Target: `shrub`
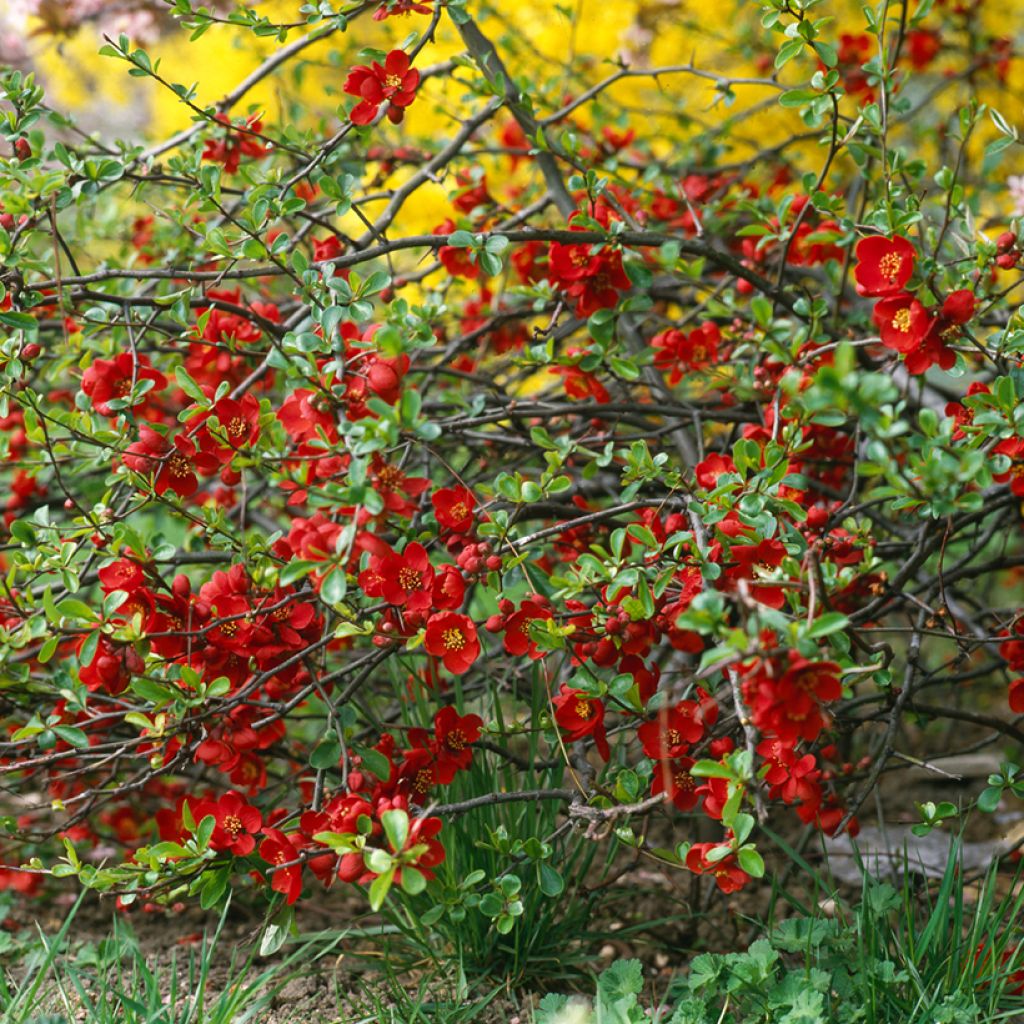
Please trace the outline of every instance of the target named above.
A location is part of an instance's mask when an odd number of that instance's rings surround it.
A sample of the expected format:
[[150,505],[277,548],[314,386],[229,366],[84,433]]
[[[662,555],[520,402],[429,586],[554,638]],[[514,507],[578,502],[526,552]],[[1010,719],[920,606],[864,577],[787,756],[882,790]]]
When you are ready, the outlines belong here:
[[[738,4],[729,56],[755,60],[756,74],[652,63],[642,54],[604,73],[582,61],[565,71],[525,63],[523,40],[471,0],[304,5],[299,24],[243,9],[220,13],[177,0],[171,13],[185,29],[273,41],[263,62],[219,103],[165,75],[160,61],[125,34],[102,45],[107,72],[167,92],[193,120],[172,138],[116,141],[77,132],[29,73],[2,75],[5,157],[0,163],[0,418],[6,486],[2,631],[4,776],[23,798],[7,816],[3,884],[34,893],[49,874],[144,904],[218,906],[247,879],[287,907],[329,885],[363,885],[375,910],[394,888],[430,929],[465,911],[497,942],[524,918],[525,897],[576,900],[588,842],[604,839],[736,891],[764,874],[760,824],[790,819],[831,834],[851,830],[906,731],[944,720],[995,749],[1024,735],[1005,710],[1024,711],[1024,643],[1017,592],[1024,457],[1020,320],[1013,305],[1022,247],[1000,161],[1020,140],[996,104],[1015,68],[1012,46],[971,14],[887,4],[835,25],[840,4]],[[332,67],[318,105],[297,101],[310,47]],[[274,77],[280,108],[246,106],[249,90]],[[699,116],[688,106],[693,82],[710,82],[716,105]],[[517,832],[499,832],[484,810],[511,806]],[[783,141],[750,138],[770,112]],[[926,828],[951,819],[946,805],[924,811]]]

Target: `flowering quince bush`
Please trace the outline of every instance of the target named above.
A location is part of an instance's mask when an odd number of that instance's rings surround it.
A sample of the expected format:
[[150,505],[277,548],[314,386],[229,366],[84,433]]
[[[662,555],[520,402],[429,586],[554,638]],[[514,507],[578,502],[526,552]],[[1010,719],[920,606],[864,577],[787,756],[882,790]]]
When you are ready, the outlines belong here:
[[[451,822],[484,806],[545,802],[562,808],[555,836],[494,838],[509,862],[499,877],[454,880],[501,932],[515,927],[524,860],[552,897],[562,891],[556,849],[604,840],[700,876],[726,894],[758,883],[766,832],[792,825],[855,835],[859,808],[931,722],[954,723],[966,747],[1011,748],[1024,738],[1024,617],[1014,567],[1022,565],[1024,326],[1016,310],[1024,248],[999,167],[1021,153],[1017,127],[976,92],[1000,87],[1015,56],[1011,42],[974,31],[977,2],[868,6],[841,32],[824,0],[741,2],[736,17],[759,24],[758,76],[730,79],[697,64],[524,72],[505,33],[474,0],[297,5],[293,22],[277,24],[242,7],[229,16],[177,0],[171,13],[194,35],[225,30],[275,40],[270,56],[222,102],[208,107],[124,34],[102,48],[111,69],[172,92],[194,120],[172,139],[114,142],[80,134],[28,74],[3,75],[0,181],[0,421],[5,497],[0,634],[5,808],[2,884],[30,893],[63,876],[130,902],[220,904],[233,886],[251,885],[289,906],[328,887],[362,885],[376,910],[388,896],[420,900],[428,926],[450,907]],[[247,90],[329,38],[336,46],[333,123],[243,107]],[[789,141],[734,160],[733,145],[767,105],[793,115]],[[678,112],[693,80],[712,80],[721,103],[695,120]],[[434,231],[406,230],[405,206],[429,188],[438,194]],[[416,129],[441,87],[458,100],[442,137]],[[615,98],[623,82],[649,87],[651,121]],[[398,25],[390,49],[353,51],[366,33]],[[1017,784],[1011,764],[984,794],[987,811]],[[728,105],[753,90],[760,102],[731,118]],[[433,53],[441,37],[455,41],[452,59]]]

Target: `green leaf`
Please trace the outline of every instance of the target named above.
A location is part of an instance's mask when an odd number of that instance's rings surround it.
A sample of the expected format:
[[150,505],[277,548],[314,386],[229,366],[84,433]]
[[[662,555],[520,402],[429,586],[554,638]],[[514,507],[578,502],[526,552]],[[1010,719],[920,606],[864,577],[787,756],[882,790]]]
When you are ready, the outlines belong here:
[[765,870],[763,859],[754,846],[744,846],[738,851],[737,858],[740,868],[753,878],[760,878],[764,876]]
[[838,62],[838,53],[836,47],[829,43],[822,41],[816,41],[813,46],[821,60],[827,67],[831,68],[836,66]]
[[55,635],[51,635],[43,644],[37,656],[37,660],[42,664],[48,663],[56,651],[59,641],[59,636]]
[[88,738],[86,733],[82,729],[75,727],[59,725],[53,727],[53,731],[59,737],[72,746],[80,749],[88,746]]
[[732,769],[727,764],[705,759],[697,761],[690,769],[690,775],[698,777],[733,779],[735,775]]
[[391,764],[387,757],[373,748],[365,747],[356,747],[354,751],[360,758],[362,766],[366,768],[379,779],[386,780],[390,777]]
[[369,900],[371,908],[375,911],[379,910],[384,902],[393,882],[395,869],[392,868],[375,878],[369,888]]
[[799,107],[817,98],[818,94],[816,91],[805,89],[792,89],[782,93],[779,99],[780,104],[785,107]]
[[774,63],[775,69],[780,69],[787,63],[801,53],[805,45],[803,39],[793,39],[788,41],[780,47]]
[[208,404],[206,397],[199,386],[192,378],[184,367],[179,365],[175,370],[175,376],[179,385],[186,394],[196,402],[204,406]]
[[449,235],[445,242],[446,245],[458,248],[469,248],[475,246],[476,240],[473,234],[464,230],[458,230]]
[[259,952],[261,956],[270,956],[279,951],[289,937],[295,930],[295,915],[293,906],[285,905],[269,922],[261,938]]
[[989,787],[982,791],[977,800],[977,805],[978,809],[985,813],[993,813],[998,807],[1001,797],[1002,791],[1001,787]]
[[831,634],[847,627],[849,623],[848,617],[838,612],[826,612],[815,619],[808,630],[806,635],[811,638],[817,639]]
[[218,904],[228,890],[231,874],[230,864],[214,871],[205,873],[205,880],[200,892],[200,905],[202,909],[209,910]]
[[342,602],[347,592],[347,578],[344,570],[340,568],[335,568],[325,576],[319,593],[323,600],[332,605],[336,605]]
[[62,615],[69,618],[80,618],[94,621],[97,617],[96,611],[81,601],[73,598],[65,598],[56,605],[58,611]]
[[543,862],[538,865],[540,889],[545,896],[552,897],[558,896],[564,891],[565,883],[561,875],[552,867],[548,864]]
[[407,812],[401,809],[394,809],[384,812],[381,816],[381,821],[386,835],[393,851],[400,852],[405,848],[409,833],[409,820]]
[[211,836],[216,826],[216,818],[212,815],[206,815],[199,823],[196,830],[195,835],[197,845],[200,850],[204,851],[208,848]]
[[417,868],[407,866],[402,868],[400,882],[403,891],[411,895],[416,895],[422,892],[426,888],[427,882],[425,877]]
[[338,767],[342,751],[342,746],[339,738],[334,730],[330,729],[311,752],[309,760],[312,767],[319,770],[323,770]]

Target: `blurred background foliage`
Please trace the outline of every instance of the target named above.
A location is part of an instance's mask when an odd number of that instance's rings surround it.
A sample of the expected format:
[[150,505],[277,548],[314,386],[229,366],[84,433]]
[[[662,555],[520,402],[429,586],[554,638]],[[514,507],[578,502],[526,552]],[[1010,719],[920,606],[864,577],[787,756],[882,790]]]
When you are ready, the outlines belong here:
[[[483,30],[497,45],[512,75],[525,83],[550,113],[624,65],[635,71],[674,67],[671,73],[624,78],[572,114],[575,126],[636,133],[637,142],[659,161],[682,160],[684,171],[741,164],[748,180],[776,183],[787,164],[804,172],[825,160],[820,131],[802,122],[799,109],[780,106],[778,89],[764,81],[776,74],[787,89],[805,86],[816,69],[806,56],[774,72],[778,38],[762,26],[760,0],[565,0],[500,0],[469,5]],[[927,98],[926,117],[919,112],[899,128],[912,136],[919,155],[943,163],[943,154],[925,151],[942,146],[954,113],[973,94],[1002,112],[1011,123],[1020,116],[1024,94],[1024,61],[1014,56],[1024,42],[1024,3],[1017,0],[928,0],[908,9],[920,33],[901,87],[911,99]],[[167,88],[128,76],[125,65],[98,55],[103,32],[120,28],[111,4],[100,5],[100,15],[67,32],[61,22],[61,0],[10,0],[6,26],[8,46],[20,50],[15,60],[38,71],[54,108],[75,112],[84,128],[104,134],[161,138],[190,125],[194,114]],[[374,21],[361,17],[345,34],[333,34],[254,87],[234,113],[258,113],[272,133],[292,128],[330,133],[338,124],[346,69],[366,58],[366,51],[401,46],[411,32],[423,28],[423,14]],[[280,45],[276,36],[260,38],[243,26],[216,23],[190,44],[188,31],[166,16],[146,25],[142,42],[168,82],[198,85],[197,104],[214,104]],[[408,144],[445,137],[457,130],[471,75],[428,76],[411,117],[388,133]],[[848,75],[859,75],[859,64],[875,56],[859,1],[821,0],[812,13],[833,18],[831,40]],[[420,188],[405,212],[403,230],[432,230],[446,204],[446,187]],[[436,37],[416,62],[425,69],[457,57],[464,50],[449,18],[442,18]],[[243,5],[276,24],[291,26],[289,41],[304,31],[300,0],[276,0]],[[496,194],[513,194],[528,165],[510,173],[507,160],[479,158]],[[978,212],[1003,223],[1022,201],[1009,189],[1001,203],[997,186],[993,209]],[[997,134],[988,120],[971,142],[976,156]],[[838,161],[826,185],[841,187],[850,169]],[[996,175],[996,185],[1024,170],[1008,159]],[[871,97],[866,90],[847,98],[851,122],[858,114],[853,104]],[[416,169],[405,166],[381,184],[392,186]]]

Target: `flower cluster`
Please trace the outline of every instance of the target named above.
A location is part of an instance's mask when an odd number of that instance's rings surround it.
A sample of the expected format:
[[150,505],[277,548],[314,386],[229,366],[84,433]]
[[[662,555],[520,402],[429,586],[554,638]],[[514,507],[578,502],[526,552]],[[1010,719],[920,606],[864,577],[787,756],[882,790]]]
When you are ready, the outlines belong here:
[[974,316],[976,301],[972,290],[961,289],[949,294],[939,307],[928,307],[906,288],[914,272],[917,252],[907,238],[898,235],[891,238],[872,236],[861,239],[856,248],[857,261],[854,270],[859,294],[878,298],[872,316],[884,345],[903,355],[907,370],[913,374],[921,374],[934,364],[948,370],[954,365],[957,356],[951,346],[964,337],[964,328]]

